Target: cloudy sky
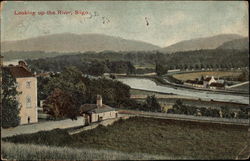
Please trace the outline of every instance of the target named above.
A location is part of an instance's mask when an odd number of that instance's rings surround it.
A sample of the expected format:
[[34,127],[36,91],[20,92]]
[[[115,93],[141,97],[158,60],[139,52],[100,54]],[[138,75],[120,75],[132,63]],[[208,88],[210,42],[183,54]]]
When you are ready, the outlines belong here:
[[[210,1],[204,2],[186,1],[182,2],[178,1],[173,2],[159,1],[140,1],[136,2],[126,1],[114,2],[110,1],[102,2],[91,2],[87,1],[83,2],[70,2],[66,1],[58,2],[8,2],[2,3],[1,10],[1,41],[26,39],[27,38],[43,35],[68,32],[77,34],[92,33],[97,33],[120,37],[127,39],[139,40],[151,43],[163,47],[167,46],[179,41],[194,38],[210,36],[218,34],[230,33],[237,34],[244,36],[248,36],[248,9],[247,2],[236,2],[229,1],[225,2],[214,2]],[[71,11],[73,15],[37,15],[43,11],[54,11],[57,13],[58,10],[65,11]],[[36,15],[15,15],[15,12],[18,13],[23,11],[36,12]],[[81,11],[88,11],[87,15],[78,15],[74,14],[76,10]]]

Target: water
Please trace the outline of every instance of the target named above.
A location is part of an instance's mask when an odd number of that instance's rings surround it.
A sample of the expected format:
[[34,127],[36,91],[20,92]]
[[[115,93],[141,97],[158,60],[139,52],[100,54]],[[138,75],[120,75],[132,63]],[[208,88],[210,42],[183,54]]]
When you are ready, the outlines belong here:
[[138,89],[156,92],[168,93],[169,94],[170,93],[178,95],[195,97],[198,98],[206,100],[210,100],[212,99],[216,101],[232,102],[239,103],[249,104],[249,97],[245,96],[234,95],[230,94],[214,93],[210,91],[203,91],[193,90],[187,89],[175,88],[168,86],[162,86],[158,85],[153,81],[149,79],[139,78],[119,78],[121,79],[117,79],[127,85],[134,89]]

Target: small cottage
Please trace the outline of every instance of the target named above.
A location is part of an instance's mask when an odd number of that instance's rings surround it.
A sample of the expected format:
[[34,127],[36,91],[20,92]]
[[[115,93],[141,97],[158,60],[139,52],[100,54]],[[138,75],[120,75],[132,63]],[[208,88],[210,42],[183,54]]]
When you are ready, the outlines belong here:
[[80,107],[80,114],[85,117],[87,124],[90,123],[96,122],[108,119],[117,118],[118,116],[118,112],[113,108],[109,106],[102,103],[102,97],[99,95],[97,95],[97,100],[96,104],[85,104]]
[[213,76],[211,77],[206,77],[203,82],[204,87],[207,88],[208,88],[211,83],[216,83],[216,81],[214,77]]

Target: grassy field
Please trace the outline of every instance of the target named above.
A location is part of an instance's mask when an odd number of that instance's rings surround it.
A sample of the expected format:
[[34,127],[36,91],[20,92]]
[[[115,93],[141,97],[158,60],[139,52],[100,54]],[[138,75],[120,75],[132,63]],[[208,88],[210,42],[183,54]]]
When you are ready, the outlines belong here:
[[196,72],[190,73],[174,74],[173,76],[174,78],[185,81],[186,80],[193,80],[197,78],[200,78],[202,76],[209,76],[220,77],[229,76],[236,77],[240,75],[242,73],[239,71],[207,71],[205,72]]
[[237,91],[244,91],[249,92],[249,84],[250,83],[239,86],[230,88],[230,90]]
[[[134,159],[138,160],[140,159],[151,160],[159,160],[166,159],[166,156],[153,155],[141,153],[127,153],[110,150],[101,150],[82,148],[57,147],[41,145],[27,144],[22,144],[10,143],[2,142],[1,146],[2,148],[2,157],[7,159],[28,160],[57,160],[61,159],[64,160],[130,160]],[[167,159],[171,159],[173,158],[169,158]]]
[[40,133],[21,135],[3,139],[6,142],[10,142],[26,144],[37,144],[51,146],[77,148],[87,148],[101,150],[107,150],[118,151],[124,153],[140,153],[152,155],[163,156],[176,159],[180,158],[207,159],[234,159],[247,143],[249,144],[249,140],[248,136],[247,127],[232,125],[227,125],[178,121],[135,117],[127,120],[121,120],[108,127],[100,126],[95,129],[83,132],[73,135],[69,135],[66,130],[53,130],[49,132],[38,132]]

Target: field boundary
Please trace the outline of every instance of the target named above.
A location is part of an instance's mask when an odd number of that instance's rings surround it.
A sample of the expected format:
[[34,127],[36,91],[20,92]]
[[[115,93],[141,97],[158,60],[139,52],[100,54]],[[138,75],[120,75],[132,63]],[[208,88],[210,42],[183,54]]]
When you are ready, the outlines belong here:
[[186,115],[176,114],[163,113],[155,112],[136,111],[134,111],[136,110],[120,110],[118,111],[120,115],[129,116],[133,115],[135,116],[148,117],[165,119],[180,120],[185,121],[202,122],[210,123],[229,124],[236,125],[249,126],[250,124],[250,120],[246,119],[235,119],[217,118],[201,116]]

